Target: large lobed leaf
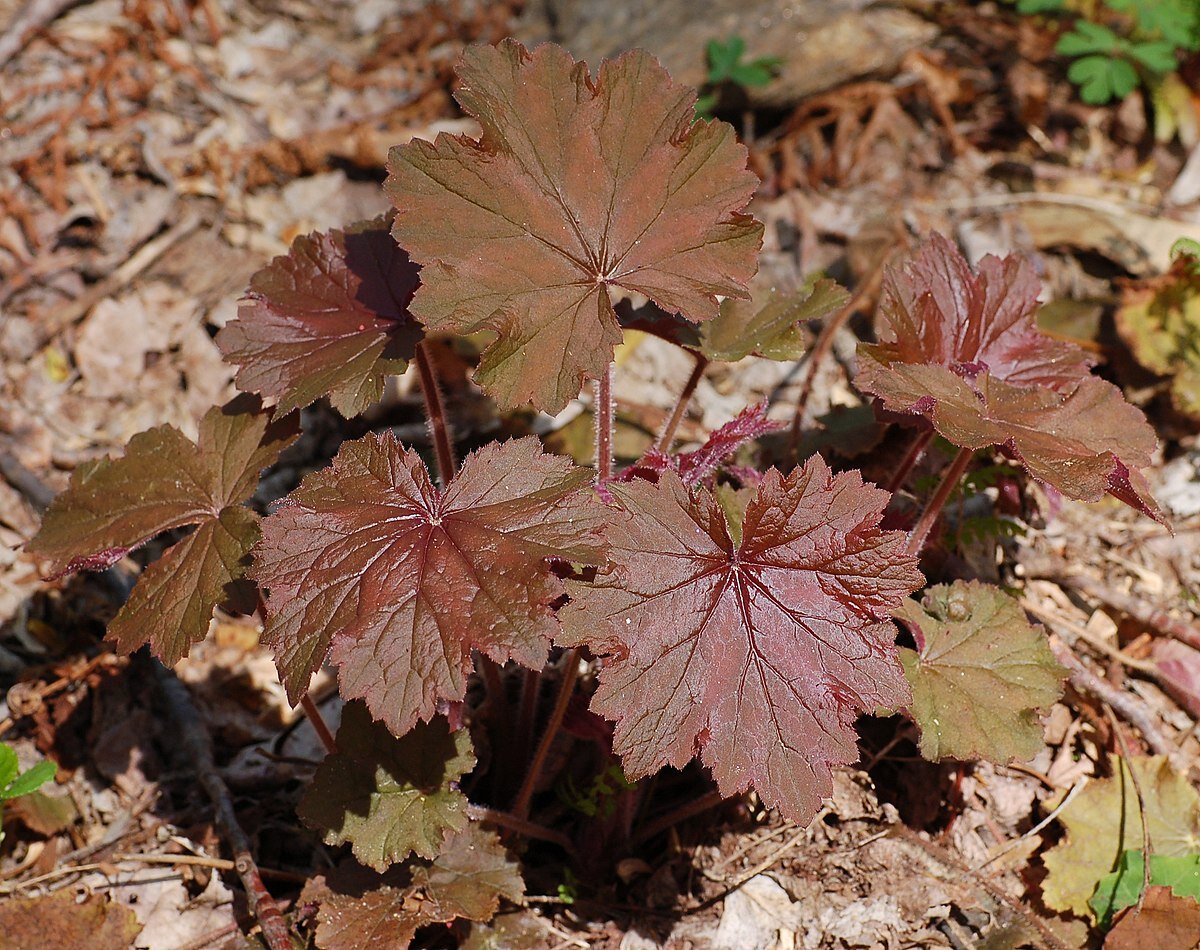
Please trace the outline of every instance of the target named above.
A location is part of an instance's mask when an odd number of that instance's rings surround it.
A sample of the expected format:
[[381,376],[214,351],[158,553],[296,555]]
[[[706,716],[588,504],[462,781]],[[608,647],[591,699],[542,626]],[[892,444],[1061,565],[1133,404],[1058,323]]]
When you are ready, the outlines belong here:
[[480,141],[441,134],[434,143],[415,141],[390,151],[386,189],[398,211],[393,234],[424,268],[412,311],[430,330],[494,331],[498,338],[484,353],[476,378],[505,407],[529,403],[555,413],[577,394],[584,379],[600,377],[621,337],[610,294],[615,291],[644,294],[664,309],[700,321],[717,316],[717,296],[742,296],[755,268],[763,227],[742,212],[758,183],[747,167],[747,152],[726,123],[694,120],[695,91],[672,82],[664,69],[647,53],[635,50],[602,64],[595,79],[562,48],[546,44],[530,52],[508,39],[498,47],[469,47],[460,62],[458,101],[484,127]]
[[[1057,816],[1067,830],[1067,838],[1042,856],[1047,872],[1042,892],[1047,907],[1088,917],[1092,912],[1088,903],[1101,879],[1117,868],[1120,857],[1125,851],[1143,848],[1140,809],[1144,801],[1145,816],[1154,855],[1177,856],[1200,852],[1200,796],[1188,780],[1174,771],[1165,757],[1138,757],[1128,761],[1110,755],[1114,776],[1090,782]],[[1141,792],[1140,799],[1130,775],[1130,768],[1136,773]]]
[[378,218],[347,229],[296,237],[288,254],[277,258],[254,275],[237,317],[223,328],[216,339],[227,361],[239,365],[235,383],[244,391],[257,393],[276,402],[279,414],[303,407],[328,394],[334,407],[346,417],[354,416],[381,396],[384,375],[402,373],[422,333],[407,309],[419,281],[419,269],[390,236],[390,218]]
[[1032,758],[1045,744],[1037,711],[1060,698],[1066,672],[1053,657],[1043,631],[1029,624],[1018,602],[994,586],[975,582],[956,582],[927,589],[921,605],[908,599],[895,616],[912,631],[920,652],[901,648],[900,658],[912,690],[911,714],[921,730],[920,752],[927,759],[984,759],[995,762]]
[[550,558],[589,564],[602,563],[598,506],[588,498],[591,473],[542,451],[536,437],[489,445],[468,456],[447,490],[437,490],[417,453],[402,448],[390,432],[345,443],[329,468],[309,475],[280,509],[264,520],[262,542],[255,548],[252,575],[268,592],[266,633],[290,696],[300,697],[331,646],[345,698],[364,698],[373,715],[399,735],[435,713],[438,699],[463,699],[473,648],[501,662],[512,659],[536,669],[542,666],[559,625],[550,606],[566,591],[562,581],[551,571]]
[[1140,411],[1125,401],[1118,387],[1090,375],[1088,358],[1079,347],[1044,336],[1035,325],[1038,283],[1028,263],[1016,257],[984,257],[975,273],[948,239],[935,234],[905,269],[888,271],[880,309],[883,319],[879,344],[861,346],[857,386],[880,399],[888,411],[926,415],[940,434],[961,447],[973,449],[1000,444],[1020,459],[1034,476],[1073,498],[1094,502],[1107,493],[1161,520],[1140,470],[1150,463],[1157,438]]
[[295,416],[273,421],[269,413],[251,411],[246,396],[226,406],[212,408],[200,422],[197,444],[169,425],[134,435],[121,458],[85,464],[74,472],[67,490],[54,500],[28,550],[48,560],[54,577],[81,570],[102,570],[161,533],[193,524],[197,527],[142,572],[129,598],[108,628],[121,653],[130,653],[148,642],[165,664],[173,665],[206,635],[214,607],[232,600],[249,609],[238,583],[244,578],[250,549],[258,538],[259,516],[242,504],[253,494],[260,474],[299,433]]
[[358,703],[346,704],[337,736],[337,751],[322,761],[296,812],[307,825],[324,831],[327,845],[350,844],[357,860],[381,872],[414,853],[429,859],[439,854],[446,834],[465,829],[467,799],[456,787],[457,780],[476,765],[468,731],[451,732],[443,718],[420,724],[400,738],[393,737],[384,724],[373,722],[367,709]]
[[754,787],[762,798],[795,821],[808,821],[831,790],[830,764],[851,762],[858,756],[852,724],[861,711],[908,702],[908,690],[896,654],[890,613],[923,581],[900,532],[879,530],[888,493],[863,483],[858,473],[833,474],[818,456],[784,478],[770,469],[745,510],[740,541],[734,542],[717,501],[703,488],[692,495],[675,472],[663,472],[657,485],[643,480],[608,486],[618,505],[605,528],[612,564],[593,584],[571,582],[572,600],[562,612],[565,641],[607,654],[592,708],[616,722],[614,745],[630,778],[642,777],[665,765],[682,766],[698,751],[726,795]]

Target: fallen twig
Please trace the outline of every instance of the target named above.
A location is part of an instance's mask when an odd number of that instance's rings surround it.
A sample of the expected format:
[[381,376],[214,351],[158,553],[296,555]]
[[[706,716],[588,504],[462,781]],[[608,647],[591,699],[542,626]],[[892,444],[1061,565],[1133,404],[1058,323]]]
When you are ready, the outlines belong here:
[[1139,730],[1146,742],[1156,754],[1165,755],[1176,769],[1186,774],[1187,766],[1182,762],[1180,750],[1164,736],[1155,721],[1153,714],[1136,698],[1113,686],[1090,671],[1068,646],[1057,635],[1050,635],[1049,645],[1056,658],[1068,669],[1072,685],[1106,703],[1127,722]]
[[250,910],[259,921],[265,941],[271,950],[293,950],[287,923],[264,884],[251,852],[250,842],[238,820],[229,791],[216,769],[210,735],[200,727],[201,719],[186,686],[170,671],[153,660],[154,677],[175,727],[182,753],[215,807],[217,823],[234,854],[234,866],[246,891]]
[[29,0],[0,36],[0,69],[4,68],[23,48],[29,37],[47,26],[68,10],[79,4],[83,0]]

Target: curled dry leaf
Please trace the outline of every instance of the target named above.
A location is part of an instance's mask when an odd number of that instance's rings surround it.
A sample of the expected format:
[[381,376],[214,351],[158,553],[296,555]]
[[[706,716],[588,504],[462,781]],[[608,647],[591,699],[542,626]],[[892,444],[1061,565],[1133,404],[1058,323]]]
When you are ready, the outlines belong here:
[[536,670],[546,663],[549,645],[559,626],[551,606],[566,590],[551,568],[550,559],[602,564],[598,505],[589,501],[591,473],[543,451],[535,437],[491,444],[468,456],[447,490],[436,489],[420,456],[402,448],[390,432],[344,443],[329,469],[310,474],[281,507],[264,521],[263,538],[254,553],[253,577],[268,591],[266,637],[275,653],[282,680],[296,702],[331,646],[345,698],[364,698],[373,715],[399,735],[435,713],[438,699],[463,699],[475,649],[502,663],[512,658]]
[[1051,654],[1044,632],[1028,623],[1018,602],[999,589],[983,583],[960,581],[927,589],[921,605],[908,599],[895,616],[912,632],[920,650],[900,649],[900,658],[912,691],[911,714],[921,730],[920,753],[931,762],[946,758],[1000,762],[1033,757],[1044,745],[1038,711],[1060,698],[1066,673]]
[[621,336],[611,296],[614,292],[643,294],[667,311],[701,321],[717,316],[717,296],[745,296],[761,242],[762,226],[741,212],[756,188],[757,178],[747,170],[747,152],[726,123],[694,119],[695,90],[674,83],[660,64],[645,52],[634,51],[603,63],[594,78],[562,48],[548,44],[531,51],[508,39],[498,47],[469,47],[460,63],[458,101],[484,127],[480,141],[441,134],[434,143],[415,141],[390,151],[386,189],[398,212],[393,234],[425,269],[411,309],[428,329],[464,332],[493,331],[498,338],[483,354],[476,380],[505,407],[528,403],[555,413],[579,392],[584,379],[601,377]]
[[280,256],[254,275],[238,316],[221,330],[216,340],[227,361],[239,365],[235,383],[244,391],[257,393],[276,403],[280,413],[304,407],[325,395],[343,416],[353,417],[381,396],[384,376],[403,372],[421,337],[421,330],[407,309],[418,283],[419,269],[390,236],[390,218],[380,218],[346,229],[297,237],[287,255]]
[[257,401],[242,396],[227,405],[211,409],[200,422],[198,443],[193,443],[172,426],[160,426],[132,437],[122,458],[83,464],[73,474],[69,488],[54,500],[28,550],[49,560],[53,576],[84,570],[104,570],[158,534],[193,524],[197,529],[166,550],[161,558],[143,570],[127,602],[110,624],[108,633],[123,654],[132,652],[147,642],[166,665],[175,665],[207,632],[214,606],[232,601],[244,609],[253,609],[253,592],[243,585],[250,549],[259,535],[259,515],[242,505],[253,493],[260,475],[298,435],[298,421],[294,415],[278,420],[251,407]]
[[888,493],[863,483],[858,473],[833,474],[818,456],[785,478],[770,469],[746,506],[740,540],[735,543],[718,502],[703,488],[692,495],[675,472],[665,471],[657,484],[643,481],[608,486],[618,505],[605,528],[612,564],[593,584],[570,582],[572,601],[563,609],[564,642],[607,654],[592,709],[616,722],[614,744],[629,778],[642,777],[665,765],[681,767],[698,751],[726,795],[753,788],[791,820],[807,822],[831,789],[830,764],[852,762],[858,755],[852,724],[861,711],[908,703],[908,691],[893,644],[895,629],[888,616],[922,581],[901,532],[879,530]]
[[465,829],[467,798],[457,789],[457,780],[476,765],[468,731],[451,732],[443,718],[420,724],[398,739],[383,724],[373,722],[368,711],[360,703],[347,704],[337,735],[337,751],[321,762],[296,811],[305,823],[324,832],[327,845],[350,844],[357,860],[380,871],[414,853],[429,859],[441,852],[445,835]]
[[880,399],[887,410],[927,416],[941,435],[963,448],[976,449],[999,444],[1019,458],[1034,476],[1073,498],[1094,502],[1107,493],[1162,521],[1141,473],[1156,446],[1156,436],[1140,411],[1125,401],[1120,389],[1090,374],[1089,358],[1079,347],[1044,336],[1036,327],[1038,282],[1029,264],[1016,257],[985,257],[974,274],[954,245],[936,233],[906,268],[887,273],[880,310],[883,318],[880,343],[862,346],[857,386]]

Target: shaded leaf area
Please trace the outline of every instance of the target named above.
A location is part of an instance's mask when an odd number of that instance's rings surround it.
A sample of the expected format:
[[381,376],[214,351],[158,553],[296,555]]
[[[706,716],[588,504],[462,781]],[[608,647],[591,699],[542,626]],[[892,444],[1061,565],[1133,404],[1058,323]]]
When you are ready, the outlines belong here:
[[616,503],[605,531],[612,564],[591,584],[571,582],[571,602],[563,609],[564,642],[607,654],[592,709],[616,722],[614,744],[629,778],[642,777],[665,765],[682,767],[697,751],[727,796],[754,787],[762,799],[796,822],[810,819],[831,789],[830,764],[852,762],[858,755],[852,724],[861,711],[908,702],[908,691],[893,644],[895,630],[888,616],[922,581],[900,532],[880,531],[879,522],[889,494],[863,482],[857,472],[836,475],[816,456],[785,478],[770,469],[745,507],[740,540],[735,543],[719,503],[703,488],[692,494],[674,472],[664,472],[657,484],[641,481],[609,486]]
[[998,763],[1032,758],[1044,745],[1038,711],[1060,698],[1066,672],[1054,658],[1042,629],[1029,624],[1018,602],[994,586],[971,580],[928,588],[920,605],[909,599],[895,615],[912,632],[919,650],[900,649],[900,659],[912,691],[911,715],[920,729],[920,754],[930,761],[952,758],[963,760],[982,759]]
[[418,862],[412,869],[410,884],[399,883],[394,872],[381,879],[368,880],[361,873],[334,871],[327,880],[319,876],[306,885],[300,901],[318,903],[316,945],[323,950],[377,950],[381,947],[401,949],[408,947],[417,929],[431,923],[446,923],[461,918],[479,922],[492,919],[503,899],[519,903],[525,892],[519,870],[494,833],[472,825],[447,839],[439,856],[431,862]]
[[1016,257],[984,257],[975,273],[948,239],[936,234],[903,269],[891,269],[886,276],[881,304],[881,343],[860,346],[859,388],[879,398],[886,410],[927,416],[940,434],[962,448],[976,449],[999,444],[1023,462],[1032,475],[1072,498],[1093,502],[1108,493],[1161,521],[1161,516],[1140,470],[1150,464],[1157,437],[1139,409],[1127,403],[1118,387],[1090,375],[1089,359],[1080,347],[1044,336],[1035,325],[1039,285],[1030,264]]
[[1110,755],[1113,777],[1091,781],[1058,815],[1067,832],[1067,838],[1042,856],[1048,873],[1042,889],[1046,905],[1054,910],[1070,911],[1082,917],[1095,917],[1088,903],[1101,879],[1118,867],[1122,853],[1131,850],[1141,851],[1143,845],[1139,801],[1129,772],[1131,768],[1139,779],[1153,855],[1178,856],[1200,852],[1200,796],[1186,778],[1173,771],[1165,757],[1137,757],[1128,762]]
[[1177,257],[1168,274],[1124,287],[1122,305],[1117,308],[1115,318],[1118,331],[1140,364],[1152,372],[1170,378],[1171,401],[1176,410],[1193,418],[1200,418],[1200,276],[1196,272],[1197,258],[1188,253]]
[[[1142,891],[1145,875],[1145,858],[1141,850],[1130,850],[1122,853],[1116,870],[1102,878],[1088,903],[1101,927],[1108,927],[1114,914],[1136,903]],[[1200,900],[1200,854],[1173,856],[1151,854],[1149,885],[1169,888],[1175,896]]]
[[92,893],[79,902],[72,889],[67,888],[42,896],[27,898],[8,897],[0,903],[0,930],[6,950],[46,950],[50,948],[86,947],[92,950],[128,950],[142,928],[133,910],[115,903],[107,896]]
[[382,723],[375,723],[362,703],[347,704],[337,736],[337,751],[321,762],[296,812],[307,825],[324,832],[327,845],[350,844],[357,860],[381,872],[414,853],[430,859],[439,853],[447,833],[461,831],[467,826],[466,797],[457,789],[457,780],[476,765],[468,731],[451,732],[443,717],[419,724],[400,738],[394,737]]
[[765,400],[741,411],[734,419],[713,431],[700,447],[691,451],[672,455],[653,448],[636,463],[623,470],[618,476],[618,481],[628,482],[638,478],[656,481],[662,472],[670,470],[678,474],[685,485],[692,487],[708,480],[717,472],[723,462],[745,445],[761,436],[784,428],[783,424],[767,419],[768,404]]
[[618,309],[621,326],[646,332],[679,346],[697,350],[711,361],[735,362],[752,354],[779,361],[797,360],[805,353],[805,344],[800,324],[827,317],[845,305],[849,298],[847,292],[833,280],[814,275],[795,291],[787,291],[768,283],[760,276],[751,283],[750,300],[729,298],[722,301],[716,317],[697,326],[678,315],[669,313],[651,303],[635,308],[623,306]]
[[341,230],[296,237],[288,254],[280,256],[254,275],[237,317],[220,330],[216,341],[227,361],[238,365],[237,386],[276,403],[279,414],[305,407],[325,395],[345,417],[354,416],[381,397],[384,376],[403,372],[421,338],[421,329],[407,309],[419,281],[419,269],[390,235],[391,217],[382,217]]
[[622,336],[609,294],[617,290],[645,295],[666,310],[700,322],[717,316],[717,296],[745,296],[761,242],[762,226],[742,212],[758,182],[747,168],[747,152],[726,123],[694,120],[695,90],[674,83],[654,58],[638,50],[604,62],[594,78],[562,48],[547,43],[530,52],[508,39],[498,47],[467,48],[458,67],[458,102],[484,128],[480,141],[441,134],[434,143],[415,141],[390,151],[386,189],[398,212],[392,233],[424,268],[412,311],[428,329],[462,332],[493,331],[498,337],[483,354],[475,379],[506,408],[526,403],[554,413],[577,395],[585,378],[600,378]]
[[225,406],[212,408],[201,420],[196,444],[172,426],[161,426],[133,436],[121,458],[86,463],[74,471],[68,489],[55,498],[28,550],[49,560],[53,576],[84,570],[102,570],[161,533],[194,524],[196,530],[166,549],[161,557],[142,571],[128,600],[108,627],[108,634],[122,653],[130,653],[148,642],[163,662],[173,666],[206,634],[215,606],[225,603],[250,611],[255,603],[252,589],[244,582],[250,549],[259,537],[259,516],[243,504],[254,492],[260,475],[299,434],[296,415],[273,420],[271,414],[253,409],[256,400],[242,396]]
[[447,490],[436,489],[418,453],[402,448],[391,432],[345,443],[329,468],[309,475],[283,506],[264,521],[263,538],[254,553],[253,577],[268,591],[265,637],[275,652],[281,678],[295,702],[330,649],[346,699],[364,698],[370,711],[398,736],[435,713],[439,699],[463,699],[474,649],[504,663],[511,658],[534,669],[542,667],[559,626],[551,605],[565,593],[564,583],[551,571],[551,558],[594,565],[603,562],[599,533],[602,514],[587,487],[592,473],[544,452],[535,437],[488,445],[468,456]]
[[1109,933],[1104,944],[1105,950],[1145,950],[1161,947],[1193,947],[1200,943],[1200,903],[1190,898],[1175,896],[1168,887],[1153,886],[1148,889],[1146,899],[1142,908],[1125,913]]

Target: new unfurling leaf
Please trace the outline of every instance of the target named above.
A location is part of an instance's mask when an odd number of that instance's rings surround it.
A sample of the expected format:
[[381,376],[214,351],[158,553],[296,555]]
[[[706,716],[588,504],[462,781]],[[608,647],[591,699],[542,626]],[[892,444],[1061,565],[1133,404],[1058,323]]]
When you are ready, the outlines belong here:
[[984,257],[975,273],[950,241],[936,234],[906,267],[888,272],[880,309],[883,319],[880,343],[862,346],[857,386],[880,399],[887,410],[927,416],[941,435],[962,448],[976,449],[999,444],[1017,457],[1034,476],[1073,498],[1094,502],[1107,493],[1161,520],[1140,470],[1149,464],[1157,438],[1140,411],[1125,401],[1118,387],[1090,375],[1088,358],[1079,347],[1041,335],[1034,321],[1039,286],[1030,266],[1017,257]]

